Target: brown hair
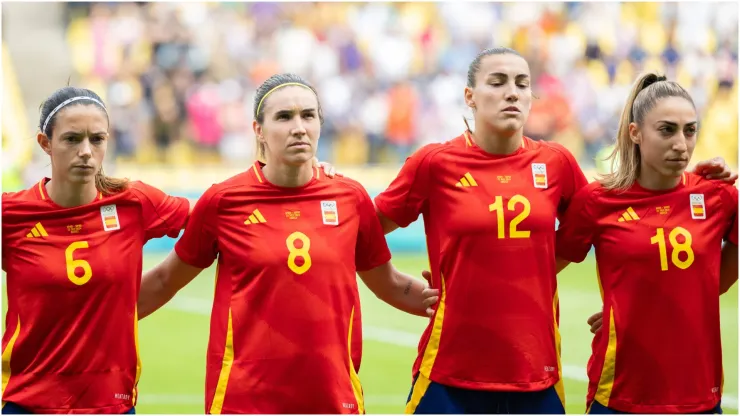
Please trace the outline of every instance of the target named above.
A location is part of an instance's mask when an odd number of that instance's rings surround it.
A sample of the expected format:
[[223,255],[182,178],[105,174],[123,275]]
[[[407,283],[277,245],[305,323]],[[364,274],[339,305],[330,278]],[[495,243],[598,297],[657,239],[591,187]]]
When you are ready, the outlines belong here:
[[[65,108],[76,105],[92,105],[98,107],[105,113],[107,118],[108,114],[101,98],[94,92],[88,89],[67,86],[57,90],[42,103],[39,125],[39,129],[51,140],[58,112]],[[105,175],[102,166],[95,176],[95,185],[98,191],[107,196],[119,193],[127,189],[129,180],[109,177]],[[82,97],[88,99],[80,99]]]
[[666,76],[660,76],[655,73],[651,72],[640,76],[634,84],[621,115],[615,146],[612,152],[605,160],[611,162],[611,173],[601,175],[600,182],[606,188],[612,190],[625,190],[632,186],[639,176],[641,157],[639,146],[630,139],[629,126],[633,122],[640,126],[648,112],[653,109],[659,100],[669,97],[680,97],[685,99],[695,106],[691,97],[687,91],[676,82],[667,80]]

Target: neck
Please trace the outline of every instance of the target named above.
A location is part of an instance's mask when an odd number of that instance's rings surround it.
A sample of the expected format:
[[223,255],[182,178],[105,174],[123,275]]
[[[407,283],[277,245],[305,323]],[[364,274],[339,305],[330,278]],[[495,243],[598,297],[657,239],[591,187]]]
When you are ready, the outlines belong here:
[[522,144],[523,136],[523,132],[521,129],[510,133],[496,133],[477,128],[472,134],[473,141],[483,150],[487,153],[495,155],[508,155],[517,151]]
[[272,184],[282,187],[299,187],[308,183],[313,176],[313,169],[310,161],[297,166],[277,162],[268,160],[267,164],[262,169],[265,178]]
[[46,185],[46,190],[49,197],[56,205],[67,208],[81,206],[93,202],[98,194],[96,187],[94,182],[83,184],[77,184],[61,181],[51,179]]
[[643,160],[640,167],[640,173],[637,179],[640,186],[649,190],[666,190],[673,189],[680,184],[682,175],[678,176],[667,176],[660,173],[644,163]]

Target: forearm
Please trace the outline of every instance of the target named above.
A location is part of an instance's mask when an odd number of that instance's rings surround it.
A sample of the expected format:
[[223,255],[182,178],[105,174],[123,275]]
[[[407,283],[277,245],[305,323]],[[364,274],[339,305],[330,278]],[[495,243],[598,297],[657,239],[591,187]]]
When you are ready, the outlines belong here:
[[414,315],[426,317],[426,308],[423,303],[424,297],[422,293],[427,286],[426,282],[399,271],[394,268],[392,270],[394,283],[386,290],[375,293],[377,297],[392,306],[400,310]]
[[734,284],[738,279],[738,246],[732,243],[726,242],[722,249],[720,268],[720,295],[726,293]]
[[178,291],[166,286],[166,281],[162,276],[163,272],[159,266],[154,268],[143,275],[137,304],[138,318],[142,319],[154,312],[168,302]]

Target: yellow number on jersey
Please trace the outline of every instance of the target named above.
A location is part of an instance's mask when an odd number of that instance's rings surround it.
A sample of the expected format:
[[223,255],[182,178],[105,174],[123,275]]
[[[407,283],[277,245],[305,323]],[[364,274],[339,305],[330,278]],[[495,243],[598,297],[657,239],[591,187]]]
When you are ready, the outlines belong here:
[[[692,249],[692,237],[689,231],[681,227],[675,227],[669,234],[669,241],[673,250],[672,251],[671,259],[673,264],[680,269],[686,269],[692,265],[694,260],[694,253]],[[662,272],[668,270],[667,252],[666,248],[665,235],[663,228],[656,229],[656,235],[651,238],[651,244],[658,244]],[[680,260],[680,253],[686,253],[686,260]],[[677,238],[680,235],[684,237],[684,242],[679,243]]]
[[[510,211],[514,211],[517,205],[519,204],[523,205],[523,210],[509,223],[509,238],[529,238],[531,233],[529,230],[523,231],[517,230],[517,226],[525,219],[528,217],[531,211],[531,205],[526,197],[516,194],[508,201],[507,208]],[[505,239],[505,223],[503,209],[503,200],[502,196],[495,196],[494,203],[489,205],[489,212],[496,212],[498,229],[498,239]]]
[[[89,263],[84,260],[75,260],[73,257],[74,251],[78,249],[89,248],[87,241],[77,241],[70,244],[65,251],[67,275],[68,279],[73,283],[77,285],[82,285],[88,282],[92,276],[92,271]],[[82,276],[77,276],[76,271],[77,268],[81,268],[83,272]]]
[[[299,275],[303,274],[310,269],[312,264],[309,252],[310,246],[310,239],[303,233],[296,231],[289,235],[286,242],[289,252],[288,261],[287,259],[288,266],[293,272]],[[297,265],[296,260],[298,257],[303,258],[303,264],[300,266]],[[296,240],[301,241],[303,246],[300,248],[295,247]]]

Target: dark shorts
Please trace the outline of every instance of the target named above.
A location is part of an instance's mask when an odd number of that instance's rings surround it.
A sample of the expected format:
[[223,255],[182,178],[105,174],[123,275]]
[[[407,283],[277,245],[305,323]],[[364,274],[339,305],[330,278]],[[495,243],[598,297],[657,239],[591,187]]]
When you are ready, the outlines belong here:
[[[32,412],[14,403],[10,402],[4,402],[2,409],[2,414],[33,414]],[[135,414],[135,408],[133,407],[123,414]]]
[[413,385],[407,401],[406,414],[561,414],[565,413],[564,404],[557,392],[555,386],[541,391],[529,392],[511,392],[471,390],[447,386],[434,382],[419,374]]

